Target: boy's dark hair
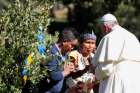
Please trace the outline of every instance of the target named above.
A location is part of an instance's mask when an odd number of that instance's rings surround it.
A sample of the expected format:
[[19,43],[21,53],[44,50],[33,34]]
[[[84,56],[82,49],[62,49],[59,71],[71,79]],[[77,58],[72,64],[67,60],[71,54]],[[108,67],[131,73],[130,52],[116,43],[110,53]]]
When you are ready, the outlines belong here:
[[61,32],[63,33],[59,34],[59,38],[58,41],[70,41],[76,39],[75,34],[76,30],[73,28],[66,28]]

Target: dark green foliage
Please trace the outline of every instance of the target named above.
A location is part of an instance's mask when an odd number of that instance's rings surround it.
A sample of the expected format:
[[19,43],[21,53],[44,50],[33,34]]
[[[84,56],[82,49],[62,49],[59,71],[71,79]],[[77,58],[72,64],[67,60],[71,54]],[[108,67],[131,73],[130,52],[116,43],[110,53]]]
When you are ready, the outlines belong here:
[[[40,56],[37,56],[36,44],[36,40],[35,37],[37,29],[40,23],[41,24],[42,24],[44,29],[46,29],[47,25],[48,15],[48,8],[50,5],[48,4],[51,4],[51,0],[50,1],[42,0],[27,0],[23,2],[18,0],[12,1],[8,1],[8,0],[4,2],[12,2],[5,6],[6,8],[1,10],[0,17],[0,67],[1,65],[0,72],[0,93],[21,93],[21,86],[18,78],[17,71],[17,64],[16,66],[17,60],[16,55],[18,55],[18,53],[17,51],[20,46],[25,46],[27,53],[32,53],[36,54],[36,57],[33,57],[33,63],[31,67],[30,74],[30,81],[33,85],[36,84],[39,80],[39,78],[43,77],[44,74],[47,74],[45,69],[41,70],[40,67],[40,60],[41,60]],[[48,37],[46,34],[46,39],[48,39]]]

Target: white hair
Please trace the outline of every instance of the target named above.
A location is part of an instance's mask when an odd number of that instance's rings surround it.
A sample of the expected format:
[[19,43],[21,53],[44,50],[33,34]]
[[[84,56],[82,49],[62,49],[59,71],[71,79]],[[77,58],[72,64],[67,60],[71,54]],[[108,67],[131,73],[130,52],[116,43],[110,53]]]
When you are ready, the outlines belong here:
[[113,26],[118,24],[117,18],[112,14],[108,13],[106,14],[102,17],[100,21],[102,21],[100,22],[106,25],[110,28],[114,27]]
[[101,22],[106,22],[113,21],[117,21],[117,18],[112,14],[108,13],[106,14],[101,18]]
[[118,22],[116,21],[107,21],[102,23],[106,25],[110,28],[111,28],[115,26],[116,25],[118,25]]

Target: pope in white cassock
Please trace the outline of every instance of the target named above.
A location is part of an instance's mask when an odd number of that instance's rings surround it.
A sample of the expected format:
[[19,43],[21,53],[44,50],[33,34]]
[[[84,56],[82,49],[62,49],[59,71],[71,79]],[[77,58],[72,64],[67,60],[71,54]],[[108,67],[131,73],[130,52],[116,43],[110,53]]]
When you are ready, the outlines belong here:
[[115,16],[111,14],[105,14],[101,19],[101,27],[102,29],[106,34],[102,39],[98,47],[93,59],[93,67],[95,67],[95,74],[98,80],[100,80],[100,82],[99,93],[140,93],[140,44],[136,36],[126,30],[119,25]]

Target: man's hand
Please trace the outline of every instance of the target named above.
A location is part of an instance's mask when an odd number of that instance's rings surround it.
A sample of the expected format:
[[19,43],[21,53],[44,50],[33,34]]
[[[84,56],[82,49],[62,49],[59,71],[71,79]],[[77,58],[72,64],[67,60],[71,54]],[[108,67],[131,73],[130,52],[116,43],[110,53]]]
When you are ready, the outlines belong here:
[[75,67],[73,63],[69,62],[70,63],[65,63],[63,69],[63,75],[64,77],[68,75],[69,74],[74,71]]

